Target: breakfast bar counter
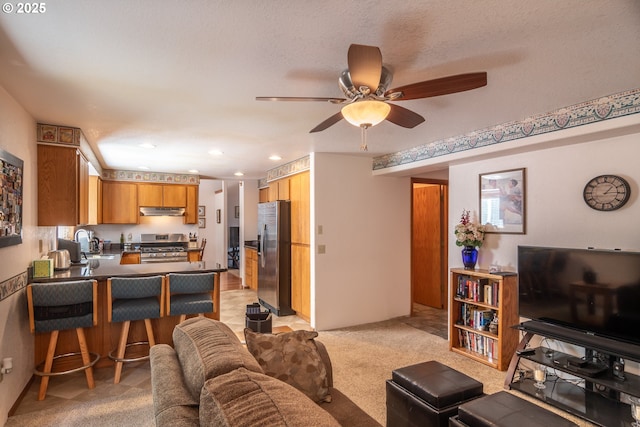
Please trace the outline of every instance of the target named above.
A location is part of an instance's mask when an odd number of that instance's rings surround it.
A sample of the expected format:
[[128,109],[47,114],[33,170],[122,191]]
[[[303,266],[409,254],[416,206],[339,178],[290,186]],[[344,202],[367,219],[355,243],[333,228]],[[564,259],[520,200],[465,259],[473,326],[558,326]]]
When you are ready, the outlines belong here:
[[[219,320],[219,294],[220,280],[219,273],[227,270],[218,264],[209,268],[204,261],[137,264],[120,264],[120,257],[117,255],[112,258],[108,257],[97,259],[90,259],[81,265],[73,265],[68,270],[56,271],[52,277],[46,278],[31,278],[30,282],[43,283],[95,279],[98,283],[98,324],[91,328],[84,328],[89,351],[100,354],[100,359],[96,366],[113,366],[113,362],[107,355],[117,347],[121,327],[121,323],[108,323],[107,307],[107,279],[113,277],[141,277],[159,275],[165,275],[171,273],[204,273],[215,272],[214,295],[214,305],[218,310],[205,316]],[[156,343],[164,343],[172,345],[172,335],[174,327],[178,322],[180,316],[167,316],[157,319],[152,319],[154,334]],[[77,352],[78,345],[75,330],[60,331],[56,353]],[[35,358],[36,364],[45,359],[50,337],[49,333],[35,334]],[[132,322],[129,335],[131,341],[146,341],[144,322]]]

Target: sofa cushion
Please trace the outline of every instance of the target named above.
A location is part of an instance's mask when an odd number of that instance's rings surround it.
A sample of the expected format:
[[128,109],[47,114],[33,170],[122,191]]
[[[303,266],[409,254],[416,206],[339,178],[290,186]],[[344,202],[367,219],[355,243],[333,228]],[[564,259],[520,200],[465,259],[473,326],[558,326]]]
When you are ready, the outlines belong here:
[[240,367],[253,371],[262,373],[260,366],[253,357],[242,345],[239,339],[228,326],[221,322],[204,317],[197,317],[185,321],[179,324],[174,328],[173,335],[174,346],[182,368],[186,384],[191,394],[195,399],[199,399],[201,389],[207,379],[229,372]]
[[256,359],[262,368],[265,374],[285,382],[293,386],[304,393],[315,402],[330,401],[327,371],[313,339],[318,336],[317,332],[301,330],[277,334],[266,334],[256,333],[246,327],[245,334],[247,348]]
[[337,427],[341,425],[331,415],[293,387],[281,381],[263,374],[252,372],[243,368],[210,379],[205,382],[200,398],[200,425],[214,427],[287,426]]

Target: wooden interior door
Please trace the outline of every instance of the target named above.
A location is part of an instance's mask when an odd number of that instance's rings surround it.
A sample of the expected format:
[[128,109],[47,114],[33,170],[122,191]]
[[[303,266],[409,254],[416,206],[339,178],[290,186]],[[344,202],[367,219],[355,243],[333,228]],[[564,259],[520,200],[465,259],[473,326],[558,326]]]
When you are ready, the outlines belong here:
[[440,309],[447,307],[447,258],[446,254],[447,240],[446,232],[447,228],[446,213],[446,184],[414,181],[412,192],[412,268],[412,302]]

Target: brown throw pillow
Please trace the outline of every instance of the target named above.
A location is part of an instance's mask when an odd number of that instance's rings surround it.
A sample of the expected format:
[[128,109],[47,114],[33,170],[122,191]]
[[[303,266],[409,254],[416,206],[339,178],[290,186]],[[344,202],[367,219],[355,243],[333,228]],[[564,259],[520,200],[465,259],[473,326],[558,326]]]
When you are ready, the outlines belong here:
[[282,333],[277,335],[256,333],[246,327],[244,332],[247,348],[261,366],[265,374],[278,379],[291,385],[304,393],[315,402],[330,402],[327,374],[326,368],[318,352],[314,339],[318,336],[317,332],[304,330]]
[[341,427],[334,417],[310,399],[290,385],[266,375],[249,371],[244,368],[239,368],[226,374],[207,380],[200,395],[199,418],[201,427],[307,426],[320,427]]

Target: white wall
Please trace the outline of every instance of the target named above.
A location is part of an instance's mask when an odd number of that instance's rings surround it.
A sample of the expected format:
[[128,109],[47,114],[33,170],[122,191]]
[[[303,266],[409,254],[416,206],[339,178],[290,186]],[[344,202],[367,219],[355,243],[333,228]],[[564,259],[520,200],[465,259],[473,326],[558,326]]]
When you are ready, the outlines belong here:
[[[31,261],[39,256],[37,221],[37,166],[36,125],[35,120],[0,86],[0,148],[23,160],[24,164],[23,179],[23,244],[0,248],[0,281],[4,281],[26,271]],[[0,425],[4,425],[8,417],[8,413],[31,377],[34,364],[34,351],[33,338],[28,329],[28,319],[26,295],[23,289],[0,301],[0,358],[13,357],[13,372],[5,376],[0,386]]]
[[217,262],[220,257],[218,244],[217,246],[216,241],[225,237],[219,235],[222,229],[216,222],[216,209],[218,209],[218,203],[216,199],[216,192],[222,193],[224,181],[204,179],[200,181],[199,192],[199,206],[205,206],[205,223],[206,227],[198,229],[198,239],[207,238],[207,245],[204,251],[203,260],[212,265]]
[[[517,245],[533,245],[578,248],[591,247],[640,251],[640,227],[637,223],[640,216],[640,169],[637,162],[640,157],[640,132],[621,136],[605,137],[596,141],[495,158],[490,160],[472,161],[451,167],[449,176],[450,192],[449,222],[450,226],[449,255],[450,267],[462,267],[460,249],[453,238],[453,228],[458,222],[462,209],[470,209],[477,212],[479,204],[478,175],[489,172],[519,168],[526,168],[526,235],[490,234],[486,236],[485,243],[480,249],[478,267],[486,269],[493,263],[501,265],[506,270],[517,271]],[[602,174],[615,174],[623,176],[631,185],[631,198],[623,208],[610,212],[595,211],[586,205],[582,195],[584,187],[591,178]],[[558,342],[551,345],[566,352],[582,355],[581,348]],[[640,373],[640,364],[628,361],[625,368],[629,372]],[[589,132],[589,126],[585,126],[582,132]]]
[[[409,178],[386,177],[373,177],[371,170],[371,159],[366,157],[319,153],[313,153],[312,157],[311,176],[311,199],[312,259],[311,263],[312,327],[323,330],[383,320],[409,314],[410,310],[410,206],[411,186]],[[326,254],[318,254],[318,245],[325,245]],[[322,227],[322,234],[318,234],[318,227]]]
[[240,185],[239,204],[240,202],[240,274],[244,284],[246,284],[245,273],[246,266],[244,254],[244,241],[257,239],[258,217],[257,207],[259,200],[258,180],[244,180]]

